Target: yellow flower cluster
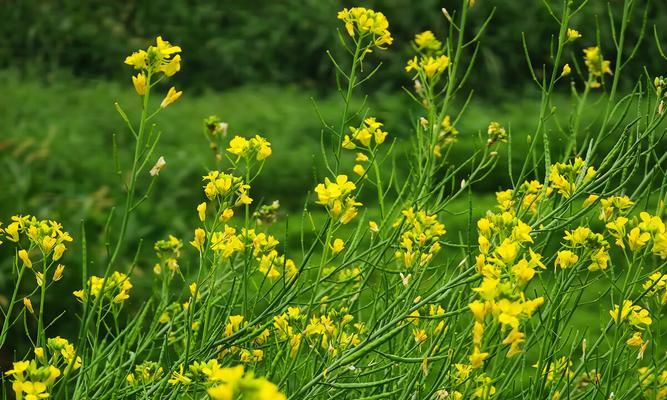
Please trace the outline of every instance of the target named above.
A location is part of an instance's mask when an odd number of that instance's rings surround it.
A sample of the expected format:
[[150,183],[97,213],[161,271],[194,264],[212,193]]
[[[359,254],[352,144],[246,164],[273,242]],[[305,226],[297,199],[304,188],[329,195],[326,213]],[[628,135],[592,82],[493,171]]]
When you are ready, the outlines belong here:
[[443,54],[442,44],[435,36],[432,31],[428,30],[421,33],[415,34],[414,45],[419,55],[409,60],[405,68],[406,72],[415,71],[415,78],[425,78],[434,80],[444,72],[450,64],[450,59],[447,55]]
[[331,266],[323,268],[323,272],[326,277],[335,277],[335,281],[332,282],[338,287],[342,287],[343,285],[350,284],[354,287],[358,287],[361,282],[362,274],[362,269],[358,266]]
[[[446,146],[451,145],[457,141],[457,137],[459,132],[452,124],[451,117],[447,114],[443,119],[440,125],[438,134],[437,138],[438,142],[434,145],[433,152],[435,156],[439,158],[442,157],[442,148]],[[425,122],[428,124],[428,121]]]
[[551,165],[549,174],[550,188],[559,192],[564,198],[570,198],[575,192],[577,188],[577,185],[580,180],[584,183],[590,182],[596,174],[595,168],[591,166],[586,169],[586,163],[581,157],[576,157],[575,160],[567,163],[558,163]]
[[178,259],[181,257],[181,250],[183,245],[182,241],[170,234],[167,240],[160,240],[155,243],[154,249],[160,262],[156,264],[153,269],[155,273],[159,275],[165,267],[170,271],[173,276],[179,269]]
[[496,388],[492,385],[493,379],[483,372],[471,377],[473,370],[471,365],[458,363],[454,365],[453,377],[458,389],[450,393],[444,389],[436,392],[436,399],[441,400],[447,399],[460,400],[464,399],[462,392],[472,393],[472,397],[482,399],[489,399],[497,392]]
[[158,36],[156,39],[156,46],[149,46],[147,50],[140,50],[125,58],[125,64],[132,66],[138,70],[144,70],[151,74],[161,72],[168,76],[172,76],[180,70],[180,65],[181,57],[177,53],[181,53],[181,48],[177,46],[172,45]]
[[388,134],[380,128],[384,125],[375,119],[377,118],[370,117],[365,119],[359,128],[350,127],[350,132],[352,136],[345,135],[342,145],[343,148],[351,150],[356,149],[357,145],[354,141],[358,142],[362,146],[369,149],[374,138],[376,145],[382,144],[385,140]]
[[[161,73],[170,78],[180,70],[181,57],[178,53],[182,52],[180,47],[172,45],[158,36],[154,46],[149,46],[148,49],[136,51],[125,59],[125,64],[129,65],[140,71],[137,75],[132,77],[133,84],[137,93],[141,96],[145,95],[150,87],[151,83],[151,76]],[[174,102],[181,96],[182,92],[178,92],[172,87],[160,106],[163,108]]]
[[[548,367],[545,366],[542,372],[546,377],[547,382],[559,381],[563,379],[569,381],[574,377],[574,371],[571,370],[573,363],[567,357],[563,356],[563,357],[554,359],[553,362],[549,363]],[[532,367],[538,368],[537,363]]]
[[404,230],[400,237],[399,248],[395,253],[396,258],[400,260],[408,268],[423,267],[440,251],[441,247],[439,241],[441,236],[446,235],[445,225],[439,222],[436,214],[429,215],[425,210],[416,211],[411,207],[402,211],[403,218],[399,218],[393,226],[399,227],[402,222],[404,225]]
[[251,204],[253,199],[248,196],[250,185],[244,183],[242,178],[236,177],[232,175],[217,171],[211,171],[202,179],[207,182],[204,187],[204,191],[208,199],[211,200],[218,199],[219,203],[222,203],[230,195],[235,194],[236,198],[234,205]]
[[358,36],[360,40],[367,36],[371,37],[372,44],[381,49],[385,49],[387,45],[391,45],[393,41],[391,34],[388,29],[389,25],[388,21],[383,13],[362,7],[354,7],[350,9],[345,8],[337,14],[337,18],[345,23],[345,27],[349,36],[354,38]]
[[243,364],[232,367],[222,367],[216,358],[205,362],[195,362],[190,365],[187,373],[183,373],[183,367],[172,373],[169,383],[174,384],[190,385],[196,382],[207,387],[206,392],[212,400],[232,400],[238,398],[253,400],[286,400],[286,396],[280,392],[277,386],[264,378],[256,378],[252,372],[246,372]]
[[243,234],[244,238],[252,247],[253,255],[259,263],[259,271],[272,281],[284,276],[286,281],[292,281],[296,276],[299,270],[293,260],[287,259],[276,250],[279,242],[274,236],[263,233],[257,233],[252,228]]
[[[445,312],[443,308],[438,304],[429,304],[426,309],[422,311],[416,310],[410,314],[407,318],[415,327],[413,330],[413,336],[416,343],[420,345],[428,340],[429,334],[434,336],[440,334],[445,328],[444,316]],[[428,315],[428,319],[421,318],[421,314]]]
[[231,336],[236,333],[242,328],[246,326],[245,316],[241,315],[232,315],[228,317],[227,324],[226,322],[224,332],[226,336]]
[[657,371],[655,369],[651,369],[647,367],[638,368],[638,379],[640,383],[641,391],[647,399],[654,399],[663,400],[667,399],[667,370]]
[[[628,196],[610,196],[606,198],[600,199],[600,210],[599,219],[603,221],[607,221],[619,215],[625,215],[628,210],[635,204]],[[590,195],[584,203],[585,207],[599,199],[599,196],[595,195]]]
[[254,157],[258,161],[266,160],[272,153],[271,144],[264,138],[257,134],[254,138],[249,139],[239,136],[235,136],[229,143],[228,152],[242,158],[250,158]]
[[635,304],[630,300],[624,300],[621,305],[614,305],[612,310],[608,311],[615,323],[620,324],[624,323],[627,319],[629,326],[635,329],[625,343],[632,347],[640,347],[640,353],[644,353],[645,346],[649,344],[643,340],[641,331],[646,327],[652,324],[652,319],[648,310],[643,308],[640,306]]
[[348,179],[347,175],[338,175],[334,181],[329,180],[329,178],[325,178],[325,182],[317,185],[315,189],[318,198],[317,203],[326,207],[329,214],[334,220],[343,224],[349,223],[358,213],[357,208],[363,204],[357,201],[353,193],[356,189],[356,185]]
[[28,361],[13,362],[13,368],[5,372],[5,375],[11,377],[12,387],[17,400],[36,400],[50,397],[49,392],[59,377],[68,375],[81,367],[81,358],[77,356],[74,348],[67,340],[60,337],[48,338],[46,349],[42,347],[34,347],[35,359]]
[[627,320],[630,325],[634,327],[641,328],[642,325],[651,325],[652,321],[648,310],[644,309],[640,306],[635,304],[630,300],[624,300],[621,306],[618,305],[614,305],[613,309],[609,311],[610,315],[614,321],[619,324]]
[[422,75],[429,79],[433,79],[439,77],[447,68],[450,64],[450,60],[448,56],[444,55],[440,55],[438,56],[416,56],[409,60],[405,68],[406,72],[415,71],[415,78],[416,78]]
[[[498,203],[498,207],[502,212],[507,211],[518,215],[522,211],[526,211],[532,214],[536,214],[538,206],[544,198],[543,185],[537,180],[526,181],[521,184],[517,190],[508,189],[504,191],[496,192],[496,198]],[[547,189],[546,197],[552,192]]]
[[134,371],[128,374],[126,378],[127,382],[133,386],[142,386],[150,384],[161,379],[164,373],[162,367],[158,363],[151,361],[146,361],[135,366]]
[[583,36],[577,30],[570,28],[568,28],[567,31],[567,37],[568,41],[574,41],[577,39],[581,38]]
[[[667,274],[660,272],[655,272],[649,276],[647,280],[643,285],[643,289],[648,291],[649,295],[658,297],[661,304],[667,304]],[[662,294],[659,293],[662,291]]]
[[416,34],[415,37],[414,42],[418,50],[423,51],[439,51],[442,47],[442,43],[438,40],[436,38],[432,31],[428,30],[421,33]]
[[572,230],[567,230],[564,237],[566,249],[558,252],[556,262],[562,269],[566,269],[574,265],[581,259],[588,258],[590,262],[587,269],[591,271],[606,270],[610,261],[609,250],[609,245],[602,234],[593,232],[589,227],[580,226]]
[[273,325],[278,339],[289,342],[291,356],[295,357],[300,347],[302,340],[307,340],[314,349],[318,346],[332,357],[337,355],[342,350],[356,346],[361,342],[361,336],[365,331],[364,323],[351,323],[355,319],[344,307],[339,310],[332,310],[325,314],[318,315],[314,313],[307,322],[307,316],[297,307],[290,307],[287,312],[274,317]]
[[[41,252],[43,257],[50,257],[54,261],[58,261],[62,256],[66,249],[66,243],[73,241],[72,237],[67,232],[62,229],[62,225],[56,221],[48,220],[39,220],[33,216],[27,215],[23,216],[17,215],[10,218],[13,221],[7,225],[4,229],[0,228],[0,233],[4,233],[5,238],[12,242],[19,243],[23,238],[27,238],[30,243],[38,248]],[[31,267],[32,263],[24,259],[26,266]]]
[[528,246],[533,243],[532,228],[516,216],[504,196],[498,196],[500,208],[506,210],[499,213],[487,212],[486,216],[477,222],[479,236],[478,240],[480,253],[476,258],[476,269],[482,278],[481,284],[472,290],[480,297],[468,305],[475,319],[473,327],[473,352],[470,358],[473,368],[480,368],[489,354],[481,351],[485,328],[489,315],[494,323],[499,323],[503,331],[510,330],[501,344],[510,345],[507,356],[511,357],[521,352],[520,346],[525,340],[525,334],[519,330],[521,321],[529,319],[535,311],[545,300],[541,297],[527,299],[524,290],[540,269],[546,269],[541,260],[542,256]]
[[133,286],[129,278],[126,274],[116,271],[115,270],[106,280],[102,277],[92,276],[88,279],[87,286],[85,289],[78,290],[73,292],[74,296],[82,301],[86,301],[90,295],[95,299],[96,299],[100,296],[107,299],[112,303],[117,304],[122,303],[129,298],[129,291]]
[[610,61],[604,60],[599,47],[591,47],[584,49],[584,60],[589,72],[591,81],[590,86],[592,88],[597,88],[601,86],[599,79],[605,74],[612,74],[610,66]]
[[488,125],[487,130],[488,139],[486,144],[490,146],[496,143],[507,143],[508,135],[506,131],[499,122],[493,121]]
[[228,225],[225,225],[222,230],[211,232],[209,243],[211,249],[217,256],[224,260],[228,259],[238,252],[243,251],[245,247],[242,239],[243,238],[236,234],[236,229]]

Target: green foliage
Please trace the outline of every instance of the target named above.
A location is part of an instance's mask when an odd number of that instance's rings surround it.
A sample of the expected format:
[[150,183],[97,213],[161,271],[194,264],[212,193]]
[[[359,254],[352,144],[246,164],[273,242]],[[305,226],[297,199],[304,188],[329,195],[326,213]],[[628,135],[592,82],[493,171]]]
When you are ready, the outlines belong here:
[[[35,77],[61,67],[76,75],[88,77],[112,77],[120,81],[127,79],[120,73],[119,63],[128,48],[142,47],[157,34],[179,43],[186,49],[185,67],[180,79],[192,89],[225,88],[242,84],[267,82],[282,83],[297,83],[303,86],[329,87],[333,81],[333,68],[322,49],[331,49],[339,55],[338,38],[330,33],[339,27],[331,17],[342,5],[334,0],[272,0],[207,2],[165,1],[80,2],[75,0],[49,1],[10,1],[0,6],[0,34],[4,38],[0,46],[0,67],[19,66],[35,72]],[[540,1],[479,1],[468,17],[471,28],[480,29],[491,11],[495,10],[492,22],[488,26],[471,84],[477,91],[502,97],[505,89],[523,87],[528,81],[527,68],[521,44],[521,34],[526,33],[526,42],[535,57],[536,66],[548,61],[554,38],[549,28],[554,21]],[[387,14],[396,40],[391,52],[377,54],[386,65],[371,86],[394,87],[407,84],[403,67],[411,51],[409,42],[417,31],[429,29],[440,35],[445,33],[447,21],[438,10],[444,5],[454,15],[458,4],[433,0],[385,0],[366,3]],[[642,65],[653,71],[661,67],[650,33],[653,26],[667,27],[667,6],[663,1],[642,2],[634,8],[632,17],[637,20],[647,8],[649,34],[629,69],[635,77],[642,72]],[[593,42],[599,30],[601,43],[612,43],[606,10],[618,14],[621,6],[616,2],[591,0],[585,9],[573,19],[572,25]],[[641,23],[628,26],[627,37],[633,42],[641,36]],[[572,52],[579,58],[582,48],[574,45]],[[615,56],[613,47],[602,48],[611,57]],[[549,0],[557,14],[561,5]]]

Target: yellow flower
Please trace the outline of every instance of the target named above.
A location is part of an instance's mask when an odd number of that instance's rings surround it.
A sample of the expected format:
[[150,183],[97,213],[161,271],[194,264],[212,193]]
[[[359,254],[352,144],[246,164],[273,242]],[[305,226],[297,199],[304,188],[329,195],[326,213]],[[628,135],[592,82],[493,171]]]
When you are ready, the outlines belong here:
[[132,81],[135,89],[138,95],[143,96],[146,94],[147,88],[147,83],[145,74],[142,72],[135,76],[132,76]]
[[639,347],[643,345],[644,343],[640,332],[635,332],[632,337],[627,340],[626,343],[628,346],[635,347]]
[[485,352],[480,352],[480,351],[478,347],[474,347],[473,353],[469,356],[471,366],[473,369],[477,369],[482,367],[485,360],[489,357],[489,353]]
[[165,64],[162,65],[160,69],[166,76],[170,77],[172,76],[180,70],[180,63],[181,59],[180,55],[176,55],[170,60]]
[[354,144],[349,136],[350,135],[345,135],[342,145],[343,148],[345,149],[352,150],[356,149],[356,144]]
[[630,250],[634,252],[645,246],[648,241],[652,236],[647,232],[642,233],[638,227],[634,227],[630,232],[627,237]]
[[471,303],[468,306],[473,314],[476,321],[481,322],[483,322],[487,311],[487,308],[485,304],[477,300],[476,300]]
[[581,226],[572,231],[566,231],[564,239],[569,242],[573,246],[585,246],[588,238],[593,234],[591,230],[587,227]]
[[353,168],[353,172],[360,176],[363,176],[366,172],[366,171],[362,165],[358,164],[356,164]]
[[125,58],[124,63],[132,66],[136,69],[147,69],[147,54],[145,50],[140,50]]
[[170,55],[172,54],[181,52],[181,48],[178,46],[174,46],[169,43],[169,42],[162,39],[160,35],[156,39],[156,43],[157,49],[161,54],[162,55]]
[[505,239],[500,246],[496,248],[495,253],[498,258],[505,264],[509,264],[513,263],[516,258],[518,254],[518,243],[515,242],[509,239]]
[[480,345],[482,341],[484,332],[484,325],[476,320],[473,325],[473,330],[472,334],[473,338],[473,343],[476,345]]
[[23,303],[26,309],[32,314],[34,314],[34,309],[31,301],[28,297],[24,297],[23,299]]
[[421,33],[415,35],[415,43],[418,49],[423,50],[427,50],[436,51],[440,49],[442,45],[440,41],[436,39],[432,31],[428,30]]
[[337,14],[337,18],[343,21],[348,35],[352,37],[361,36],[371,36],[374,45],[383,50],[385,45],[389,45],[394,41],[388,29],[389,25],[387,20],[383,13],[361,7],[354,7],[350,9],[345,8]]
[[510,349],[508,350],[507,357],[512,357],[517,354],[521,353],[521,348],[520,350],[519,345],[525,341],[525,334],[515,329],[513,329],[503,341],[502,343],[506,345],[510,345]]
[[261,161],[269,157],[272,153],[271,145],[269,141],[262,137],[256,134],[255,138],[251,139],[250,142],[256,152],[256,160]]
[[584,50],[584,56],[585,64],[587,67],[592,80],[590,87],[592,88],[596,88],[600,87],[600,82],[597,80],[605,74],[612,74],[610,67],[610,61],[604,60],[599,47],[590,47]]
[[228,383],[224,383],[210,388],[206,391],[212,400],[233,400],[234,391],[232,386]]
[[582,35],[576,30],[569,28],[567,30],[567,38],[569,41],[573,41],[577,39],[582,37]]
[[627,317],[630,313],[633,307],[632,301],[628,300],[624,300],[622,305],[619,310],[619,305],[614,305],[613,309],[609,312],[614,322],[619,323],[623,322]]
[[409,60],[405,68],[406,72],[414,71],[418,72],[423,72],[426,77],[430,79],[436,78],[446,70],[450,63],[450,59],[445,55],[441,55],[436,57],[430,56],[424,56],[419,59],[415,57],[411,60]]
[[66,250],[66,246],[64,244],[60,243],[54,247],[54,250],[52,256],[52,260],[55,261],[59,260],[62,256],[65,250]]
[[607,251],[604,248],[598,250],[590,256],[592,262],[590,266],[589,264],[588,270],[591,271],[605,270],[607,267],[609,260],[610,262],[610,257]]
[[594,194],[592,194],[587,197],[587,199],[583,202],[582,206],[585,208],[588,207],[597,201],[600,197],[601,196]]
[[165,108],[180,98],[182,94],[182,91],[178,91],[173,87],[171,87],[163,100],[161,104],[161,108]]
[[236,234],[235,228],[225,225],[222,231],[213,232],[210,239],[210,248],[220,256],[225,259],[227,259],[237,252],[243,250],[244,246],[242,241]]
[[203,245],[205,241],[206,236],[206,232],[202,229],[198,227],[195,231],[195,233],[194,240],[190,242],[191,245],[201,252],[203,249]]
[[197,208],[198,216],[201,222],[204,222],[206,217],[207,202],[203,202],[197,206]]
[[630,325],[636,326],[645,325],[647,326],[652,324],[652,320],[649,314],[648,310],[644,309],[636,305],[632,307],[630,314],[628,318]]
[[244,316],[240,315],[233,315],[228,317],[228,321],[226,325],[225,324],[225,329],[224,331],[226,336],[230,336],[235,333],[241,328],[243,324],[245,319]]
[[417,344],[421,344],[426,341],[428,337],[425,330],[423,329],[413,329],[413,333],[414,339]]
[[365,162],[369,160],[368,156],[366,154],[359,152],[356,155],[355,161],[360,162]]
[[566,76],[570,74],[571,73],[571,69],[570,65],[566,63],[563,67],[562,70],[561,76]]
[[326,178],[324,184],[318,184],[315,189],[316,194],[318,195],[318,199],[317,203],[323,205],[332,205],[333,202],[345,196],[355,190],[356,186],[353,182],[349,181],[347,175],[338,175],[335,180],[335,183]]
[[482,282],[482,284],[478,287],[472,290],[479,293],[482,298],[486,300],[493,300],[498,296],[499,292],[498,286],[500,282],[498,279],[496,279],[485,277]]
[[230,220],[233,217],[234,213],[233,209],[229,208],[227,208],[221,213],[220,217],[220,221],[222,222],[226,222]]
[[536,273],[533,267],[530,266],[527,260],[521,258],[515,265],[511,267],[511,271],[513,275],[517,280],[519,285],[523,286],[533,278]]
[[334,255],[335,255],[339,253],[345,248],[345,244],[344,241],[338,238],[336,238],[331,246],[332,251]]
[[617,239],[616,242],[620,247],[624,248],[623,237],[626,231],[624,226],[628,223],[628,219],[624,217],[617,217],[614,221],[610,222],[605,225],[608,230],[609,230],[611,235]]
[[58,281],[62,278],[65,267],[64,265],[60,264],[56,266],[56,268],[53,275],[53,281]]
[[489,125],[487,129],[487,133],[488,137],[487,144],[491,145],[498,142],[507,143],[508,135],[505,129],[497,121],[492,121]]
[[147,50],[140,50],[125,58],[125,63],[132,66],[136,69],[147,71],[148,75],[160,72],[164,73],[168,77],[173,75],[180,70],[180,65],[181,57],[175,53],[181,52],[181,48],[177,46],[172,45],[158,36],[156,39],[156,46],[149,46]]
[[22,249],[18,251],[18,256],[20,260],[24,263],[22,264],[28,268],[32,268],[32,263],[29,257],[28,252],[24,249]]
[[569,250],[565,250],[557,252],[557,257],[555,261],[555,266],[559,266],[563,269],[567,269],[574,265],[578,261],[579,257],[573,252]]

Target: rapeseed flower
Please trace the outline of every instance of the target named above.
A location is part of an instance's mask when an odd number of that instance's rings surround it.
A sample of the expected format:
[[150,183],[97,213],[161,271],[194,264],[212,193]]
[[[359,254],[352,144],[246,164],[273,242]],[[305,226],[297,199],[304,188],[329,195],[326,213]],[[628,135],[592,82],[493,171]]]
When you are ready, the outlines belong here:
[[174,88],[176,87],[171,87],[162,102],[160,106],[161,108],[165,108],[180,98],[182,94],[182,91],[178,91]]
[[599,47],[591,47],[584,49],[584,60],[589,72],[591,82],[590,85],[591,88],[597,88],[601,86],[599,79],[600,80],[604,74],[612,74],[610,66],[610,61],[604,60]]
[[436,51],[441,50],[442,44],[439,40],[438,41],[432,31],[429,30],[422,32],[415,35],[414,42],[418,50],[431,51]]
[[337,14],[337,18],[345,23],[346,30],[349,36],[357,40],[361,40],[369,35],[372,44],[381,49],[385,49],[387,45],[391,45],[393,41],[391,34],[388,29],[390,25],[383,13],[362,7],[354,7],[350,9],[345,8]]

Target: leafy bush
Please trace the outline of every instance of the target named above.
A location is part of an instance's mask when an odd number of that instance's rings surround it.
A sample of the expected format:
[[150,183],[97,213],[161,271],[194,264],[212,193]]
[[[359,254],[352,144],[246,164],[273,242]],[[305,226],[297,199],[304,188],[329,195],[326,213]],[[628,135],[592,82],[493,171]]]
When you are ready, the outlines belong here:
[[[338,27],[328,16],[336,12],[340,2],[311,0],[198,2],[168,1],[81,2],[67,0],[56,2],[11,1],[0,8],[0,16],[3,21],[0,32],[5,39],[0,44],[0,67],[17,66],[36,71],[34,76],[45,77],[42,72],[62,68],[84,77],[112,77],[120,81],[126,79],[117,68],[116,60],[123,56],[128,47],[143,47],[156,35],[161,34],[181,44],[185,50],[184,62],[187,67],[179,78],[193,89],[226,88],[250,82],[298,83],[326,89],[334,82],[334,70],[321,49],[331,49],[340,56],[337,36],[330,33]],[[528,75],[515,72],[527,70],[520,38],[523,32],[528,47],[533,51],[537,66],[549,62],[548,55],[556,37],[549,27],[554,20],[539,1],[480,2],[468,15],[469,30],[465,37],[472,40],[474,30],[483,26],[490,12],[495,11],[487,30],[470,83],[477,92],[500,96],[507,88],[520,88],[529,83]],[[438,0],[384,0],[376,2],[392,23],[392,33],[396,39],[391,52],[378,55],[385,64],[380,78],[369,83],[378,87],[393,88],[407,83],[401,64],[411,54],[410,41],[415,30],[430,29],[442,36],[447,30],[447,20],[438,10],[444,5]],[[587,6],[573,18],[585,37],[595,38],[599,27],[601,43],[612,44],[607,8],[618,15],[620,3],[591,0]],[[646,11],[648,28],[667,25],[667,5],[660,1],[636,3],[630,14],[638,21]],[[649,40],[653,34],[649,30],[628,69],[632,76],[638,76],[645,64],[651,71],[660,67],[660,59],[654,57],[656,50]],[[644,28],[640,22],[626,27],[626,34],[632,43],[642,36]],[[579,55],[582,49],[575,44],[566,51]],[[444,4],[453,16],[456,12],[449,2]],[[561,4],[556,4],[554,12],[560,12]],[[613,56],[613,48],[605,48],[606,52]],[[621,81],[632,86],[633,80]]]

